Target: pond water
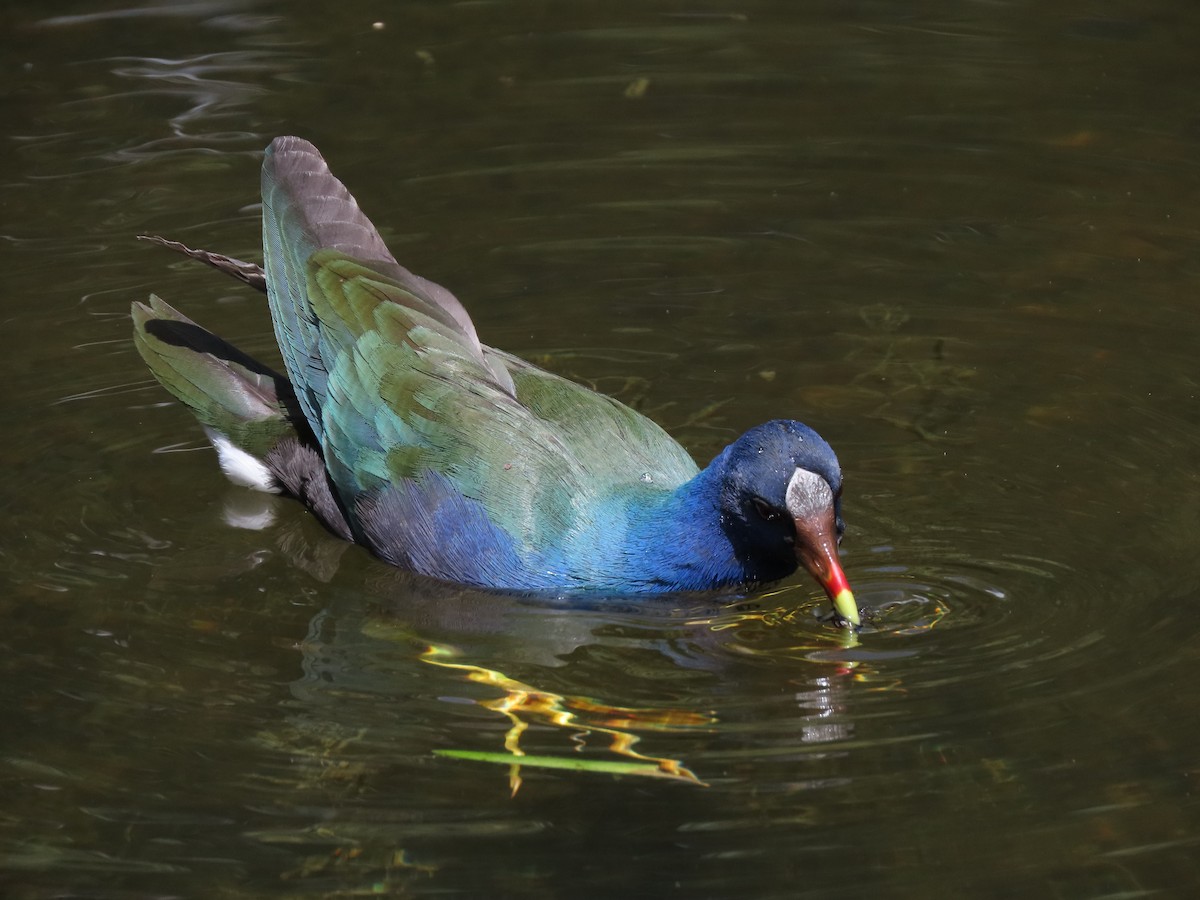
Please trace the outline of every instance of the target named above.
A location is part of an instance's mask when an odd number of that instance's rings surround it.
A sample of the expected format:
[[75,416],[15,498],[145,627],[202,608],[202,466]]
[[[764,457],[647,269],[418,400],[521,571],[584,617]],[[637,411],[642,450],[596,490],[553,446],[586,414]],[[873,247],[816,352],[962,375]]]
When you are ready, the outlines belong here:
[[[401,3],[162,2],[13,4],[0,13],[6,138],[0,142],[2,426],[0,565],[0,893],[13,898],[388,896],[531,897],[1193,897],[1200,886],[1200,361],[1200,53],[1200,7],[1186,0],[1031,3],[552,3],[531,1]],[[854,641],[817,618],[827,605],[804,577],[753,593],[555,606],[414,581],[330,537],[297,505],[251,495],[224,482],[196,424],[150,377],[130,342],[129,305],[152,291],[250,352],[273,358],[272,332],[261,295],[133,238],[147,231],[258,260],[258,163],[271,137],[291,132],[315,141],[382,230],[400,261],[463,298],[484,340],[615,395],[664,423],[703,463],[744,428],[781,415],[808,421],[836,446],[846,477],[844,564],[872,623]],[[506,763],[512,752],[583,764],[575,770]]]

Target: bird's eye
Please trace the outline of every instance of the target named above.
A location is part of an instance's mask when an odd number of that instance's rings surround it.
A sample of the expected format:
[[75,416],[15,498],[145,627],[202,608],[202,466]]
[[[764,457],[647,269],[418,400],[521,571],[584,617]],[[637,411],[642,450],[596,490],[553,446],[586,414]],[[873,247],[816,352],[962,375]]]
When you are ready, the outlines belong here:
[[782,519],[783,515],[779,510],[760,498],[753,498],[753,503],[755,510],[760,517],[766,521],[772,523]]

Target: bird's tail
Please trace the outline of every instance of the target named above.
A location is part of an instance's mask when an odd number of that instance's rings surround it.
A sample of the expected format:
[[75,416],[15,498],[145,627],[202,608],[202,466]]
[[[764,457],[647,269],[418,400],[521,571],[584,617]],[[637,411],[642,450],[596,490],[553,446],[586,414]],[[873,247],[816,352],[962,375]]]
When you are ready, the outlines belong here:
[[[263,489],[275,489],[256,478],[251,460],[259,462],[286,437],[298,437],[303,444],[308,433],[289,380],[187,318],[153,294],[146,305],[136,301],[132,306],[135,345],[156,379],[193,412],[220,453],[222,468],[234,481]],[[238,465],[239,453],[248,457]]]

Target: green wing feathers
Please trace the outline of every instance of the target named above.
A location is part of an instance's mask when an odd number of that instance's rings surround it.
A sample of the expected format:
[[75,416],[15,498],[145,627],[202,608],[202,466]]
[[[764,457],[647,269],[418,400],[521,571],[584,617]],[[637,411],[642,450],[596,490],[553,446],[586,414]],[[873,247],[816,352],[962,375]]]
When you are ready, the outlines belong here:
[[[621,404],[507,354],[484,347],[481,355],[454,326],[435,316],[409,289],[340,253],[323,249],[309,257],[306,297],[323,386],[318,431],[329,471],[345,503],[387,485],[437,474],[449,480],[465,496],[482,502],[493,520],[514,535],[560,533],[581,527],[580,515],[592,498],[620,490],[624,484],[650,481],[668,490],[696,475],[693,460],[656,424]],[[492,373],[500,366],[515,388],[512,392]]]

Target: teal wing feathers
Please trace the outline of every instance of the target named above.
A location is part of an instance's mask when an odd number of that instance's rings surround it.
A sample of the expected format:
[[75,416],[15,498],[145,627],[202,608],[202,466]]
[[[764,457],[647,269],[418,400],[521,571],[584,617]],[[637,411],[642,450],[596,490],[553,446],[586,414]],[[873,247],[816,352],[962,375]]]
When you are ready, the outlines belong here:
[[[669,490],[696,474],[695,464],[683,449],[655,424],[622,404],[509,355],[487,349],[492,365],[485,364],[456,330],[409,303],[409,291],[338,252],[323,250],[310,257],[306,297],[316,332],[325,389],[318,430],[330,473],[343,499],[351,505],[360,497],[404,481],[419,481],[434,473],[445,478],[464,496],[483,504],[489,519],[523,544],[541,544],[550,534],[565,538],[588,527],[592,506],[627,485],[650,483]],[[510,373],[515,391],[508,391],[490,375],[497,363]]]
[[551,542],[561,545],[592,528],[595,515],[613,495],[630,486],[673,488],[697,473],[694,461],[655,424],[619,403],[482,344],[463,308],[448,291],[403,269],[393,259],[372,225],[311,145],[296,138],[282,138],[269,149],[263,176],[265,269],[276,333],[301,406],[323,449],[328,469],[345,507],[351,511],[382,491],[439,477],[465,499],[482,506],[488,521],[504,530],[522,549],[539,550]]
[[[328,375],[324,360],[338,351],[327,343],[337,339],[336,331],[319,327],[311,307],[311,259],[318,250],[340,254],[377,274],[403,294],[401,302],[458,334],[464,348],[487,366],[477,334],[465,309],[449,291],[400,267],[349,191],[330,171],[315,146],[296,137],[281,137],[270,144],[262,170],[264,266],[276,336],[306,416],[316,430]],[[500,386],[512,388],[507,373],[500,366],[488,373]]]

